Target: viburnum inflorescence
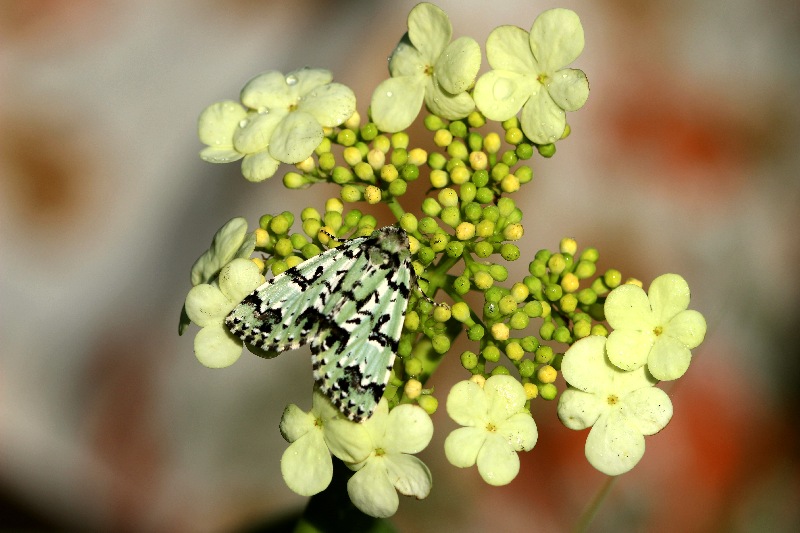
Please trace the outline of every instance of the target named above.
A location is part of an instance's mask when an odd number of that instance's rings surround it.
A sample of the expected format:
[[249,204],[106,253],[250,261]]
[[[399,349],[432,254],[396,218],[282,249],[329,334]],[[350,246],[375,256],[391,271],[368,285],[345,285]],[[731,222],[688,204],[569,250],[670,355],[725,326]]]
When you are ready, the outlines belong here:
[[[392,348],[396,357],[375,414],[362,424],[351,422],[317,389],[310,414],[293,405],[284,412],[280,430],[290,444],[281,464],[289,488],[305,496],[322,492],[331,482],[333,456],[356,471],[347,487],[353,503],[365,513],[382,518],[396,512],[398,493],[423,498],[431,491],[430,470],[413,455],[427,446],[434,428],[429,415],[438,410],[438,392],[425,385],[445,357],[458,357],[469,378],[454,385],[446,398],[447,412],[461,426],[445,440],[446,457],[457,467],[473,467],[493,486],[512,482],[519,470],[518,453],[533,449],[539,434],[530,412],[531,401],[558,399],[558,415],[569,429],[591,428],[585,454],[595,468],[612,476],[630,470],[644,455],[644,437],[662,429],[672,417],[672,405],[656,381],[679,378],[688,369],[691,352],[705,337],[706,325],[701,313],[689,310],[689,285],[676,273],[658,277],[646,295],[637,279],[624,280],[618,269],[598,270],[599,251],[563,237],[556,248],[531,252],[518,244],[524,235],[523,212],[513,195],[534,182],[533,156],[553,157],[556,143],[570,135],[565,113],[580,109],[588,97],[588,80],[581,70],[568,68],[585,46],[579,16],[566,8],[544,11],[527,31],[507,25],[495,29],[485,45],[491,70],[475,81],[481,61],[480,46],[467,36],[452,40],[452,25],[443,10],[424,2],[410,12],[407,32],[389,59],[390,77],[376,88],[365,120],[356,110],[355,94],[322,69],[262,73],[246,84],[239,101],[213,103],[201,114],[198,127],[205,160],[217,163],[241,160],[245,178],[259,182],[275,174],[281,162],[295,165],[282,179],[287,189],[303,189],[322,182],[339,186],[339,194],[319,209],[263,215],[252,231],[241,217],[227,222],[195,265],[179,331],[193,322],[202,328],[195,338],[195,354],[208,367],[232,365],[241,354],[242,341],[225,329],[226,316],[267,277],[290,271],[284,288],[312,283],[294,268],[338,245],[355,266],[359,250],[347,248],[347,238],[382,238],[378,219],[367,211],[371,205],[385,204],[409,242],[383,249],[403,269],[408,256],[412,280],[407,294],[392,272],[381,271],[380,281],[357,281],[346,291],[336,289],[347,269],[314,272],[320,300],[343,299],[331,313],[292,331],[280,349],[308,342],[326,357],[342,356],[340,367],[351,369],[346,383],[371,391],[385,371],[368,373],[369,360],[350,367],[347,353],[357,322],[375,318],[385,298],[406,300],[402,330],[395,337],[382,331],[354,342]],[[425,150],[404,131],[417,119],[422,103],[429,113],[422,119],[435,148]],[[252,305],[252,321],[290,331],[281,311]],[[320,312],[322,305],[312,300],[291,300],[294,311]],[[507,264],[524,260],[529,274],[513,280]],[[463,332],[470,347],[453,356],[452,345]],[[245,342],[252,352],[267,358],[276,354]],[[408,199],[413,188],[425,196],[419,205]],[[358,310],[349,320],[338,317],[341,309]],[[337,383],[340,405],[350,397]],[[569,388],[559,390],[559,373]]]

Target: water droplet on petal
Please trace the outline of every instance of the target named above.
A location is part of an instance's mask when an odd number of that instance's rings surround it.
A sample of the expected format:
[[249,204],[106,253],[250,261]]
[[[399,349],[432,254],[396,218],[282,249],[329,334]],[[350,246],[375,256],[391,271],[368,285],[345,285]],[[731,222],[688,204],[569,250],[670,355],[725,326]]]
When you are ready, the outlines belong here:
[[285,79],[287,85],[292,86],[297,84],[298,80],[296,76],[294,75],[287,75]]
[[257,109],[257,112],[262,115],[265,115],[269,113],[269,109],[266,109],[268,108],[262,106]]
[[510,80],[503,78],[499,78],[495,83],[492,90],[494,98],[501,101],[507,99],[513,95],[515,88],[515,84]]
[[387,91],[386,94],[387,97],[391,98],[393,96],[393,92],[391,91]]
[[239,121],[239,126],[240,128],[244,128],[247,126],[248,122],[248,120],[247,119],[243,119]]

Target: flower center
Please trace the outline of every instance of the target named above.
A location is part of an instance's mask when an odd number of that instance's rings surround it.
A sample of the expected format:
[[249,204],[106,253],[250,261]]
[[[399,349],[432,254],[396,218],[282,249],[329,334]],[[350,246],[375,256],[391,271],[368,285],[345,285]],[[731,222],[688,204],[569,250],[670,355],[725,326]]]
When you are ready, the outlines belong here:
[[382,448],[376,448],[374,454],[378,457],[385,455],[386,451]]
[[432,77],[434,72],[434,67],[431,65],[426,65],[423,70],[423,73],[427,76]]
[[655,336],[659,336],[663,333],[663,329],[662,326],[656,326],[653,331],[653,332]]
[[492,422],[488,423],[487,422],[486,429],[489,432],[494,432],[498,429],[497,428],[494,423],[490,423]]
[[549,77],[544,73],[540,73],[537,77],[537,81],[539,81],[542,85],[546,85],[549,81]]
[[615,404],[619,403],[619,398],[615,395],[614,394],[610,394],[607,398],[607,403],[612,406],[617,405]]

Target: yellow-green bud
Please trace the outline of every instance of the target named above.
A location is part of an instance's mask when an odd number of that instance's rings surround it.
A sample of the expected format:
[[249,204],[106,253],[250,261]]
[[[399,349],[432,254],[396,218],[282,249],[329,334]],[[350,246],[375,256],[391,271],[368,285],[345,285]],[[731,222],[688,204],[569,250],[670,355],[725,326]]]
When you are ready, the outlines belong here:
[[431,415],[435,413],[438,407],[438,400],[433,396],[429,394],[424,394],[417,399],[417,403],[427,414]]
[[510,332],[509,327],[504,323],[496,323],[491,326],[491,332],[493,338],[499,341],[503,341],[508,340]]
[[489,154],[494,154],[500,151],[502,141],[497,133],[491,132],[485,136],[484,141],[484,147],[485,151]]
[[498,347],[494,345],[488,345],[483,350],[482,354],[485,359],[490,362],[495,362],[499,361],[501,353]]
[[535,384],[531,383],[524,383],[523,386],[527,400],[531,400],[538,397],[538,388]]
[[364,195],[364,199],[370,204],[378,204],[381,200],[381,190],[377,187],[373,185],[370,185],[365,188]]
[[521,224],[516,223],[514,224],[510,224],[503,229],[503,235],[506,240],[514,241],[518,240],[523,236],[524,230]]
[[408,152],[408,163],[418,167],[426,163],[428,156],[427,152],[421,148],[414,148]]
[[515,361],[521,360],[525,352],[517,341],[512,341],[507,344],[505,349],[506,353],[510,360]]
[[421,396],[422,386],[421,382],[415,379],[409,379],[406,383],[404,387],[404,393],[407,398],[412,399],[416,399]]
[[441,147],[445,147],[449,145],[453,140],[453,135],[449,130],[445,129],[440,129],[435,132],[434,137],[434,142],[437,146]]
[[442,188],[447,186],[449,182],[449,177],[448,173],[444,170],[437,170],[435,169],[430,172],[430,179],[432,187],[437,188]]
[[440,323],[447,322],[451,318],[452,314],[450,306],[441,305],[437,305],[433,311],[433,317],[435,321]]
[[470,319],[470,309],[468,305],[464,302],[457,302],[450,308],[452,317],[456,320],[463,323]]
[[488,272],[484,271],[479,271],[474,274],[474,285],[480,290],[487,290],[494,284],[494,280]]
[[462,241],[472,239],[475,235],[476,228],[474,224],[467,222],[461,222],[455,229],[456,238]]
[[488,158],[485,152],[481,151],[474,151],[469,154],[468,162],[471,168],[475,170],[484,170],[488,168]]

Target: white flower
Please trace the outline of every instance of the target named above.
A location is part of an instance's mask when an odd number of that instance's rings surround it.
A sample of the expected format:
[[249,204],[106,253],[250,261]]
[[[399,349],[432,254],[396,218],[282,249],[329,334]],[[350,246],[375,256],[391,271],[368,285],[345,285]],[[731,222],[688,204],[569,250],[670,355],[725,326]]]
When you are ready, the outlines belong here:
[[480,66],[481,56],[479,44],[471,38],[463,37],[451,42],[452,28],[448,17],[442,10],[430,3],[419,3],[408,15],[408,31],[393,52],[389,61],[390,78],[378,85],[373,94],[371,104],[371,118],[381,130],[391,132],[403,130],[413,123],[424,101],[431,112],[444,118],[453,120],[465,117],[474,110],[475,103],[466,91],[472,86]]
[[608,295],[604,307],[605,316],[609,324],[614,330],[609,335],[606,348],[610,361],[622,370],[635,370],[646,364],[650,373],[658,380],[673,380],[682,376],[687,370],[691,360],[691,350],[701,344],[706,332],[706,323],[702,314],[693,310],[687,310],[690,300],[689,286],[681,276],[674,274],[665,274],[655,279],[650,285],[648,295],[637,285],[627,284],[617,287]]
[[645,452],[645,435],[652,435],[664,428],[672,417],[673,409],[670,399],[664,392],[654,386],[656,382],[643,367],[630,372],[621,371],[609,362],[605,352],[606,337],[590,336],[576,342],[568,349],[563,358],[561,371],[570,388],[561,394],[558,407],[558,415],[563,424],[570,429],[579,430],[592,427],[585,445],[585,455],[593,467],[608,475],[617,475],[627,472],[637,464]]
[[198,258],[191,269],[191,282],[193,286],[203,283],[207,283],[215,277],[223,267],[235,258],[249,258],[255,247],[256,241],[255,232],[247,233],[248,226],[245,218],[237,217],[230,220],[217,231],[213,238],[211,247]]
[[353,463],[364,460],[372,451],[371,441],[364,426],[340,417],[339,411],[320,392],[314,391],[311,412],[307,414],[295,405],[289,405],[284,412],[281,420],[280,429],[283,436],[291,444],[285,451],[281,460],[281,473],[288,487],[299,495],[310,496],[319,493],[330,484],[333,472],[331,453],[344,461]]
[[356,471],[346,485],[352,503],[365,514],[380,518],[392,516],[400,505],[397,492],[420,499],[426,498],[431,489],[432,479],[429,469],[422,461],[412,455],[424,449],[430,441],[433,433],[433,424],[427,413],[418,406],[407,404],[397,406],[389,413],[387,401],[383,398],[378,405],[374,413],[363,425],[371,439],[372,450],[367,459],[347,466]]
[[200,116],[197,127],[200,140],[209,146],[200,153],[204,160],[215,163],[231,162],[243,157],[242,173],[249,181],[262,181],[275,173],[280,163],[298,163],[308,158],[323,140],[323,127],[337,127],[354,113],[356,100],[352,90],[342,84],[332,83],[332,74],[325,69],[299,69],[286,75],[276,71],[266,72],[255,77],[246,84],[241,93],[241,105],[230,100],[210,105]]
[[528,138],[538,144],[550,144],[560,139],[566,128],[566,111],[574,111],[582,107],[588,98],[589,88],[587,79],[582,70],[563,68],[579,56],[584,46],[584,33],[578,16],[571,10],[558,8],[546,11],[537,17],[529,33],[515,26],[501,26],[492,31],[487,40],[486,47],[487,59],[493,69],[478,79],[473,95],[478,108],[488,119],[502,121],[512,118],[522,109],[521,128]]
[[445,454],[452,465],[462,468],[469,467],[477,463],[478,470],[482,478],[491,485],[504,485],[510,483],[518,474],[520,465],[517,452],[532,450],[538,438],[537,427],[529,411],[525,409],[526,395],[523,387],[513,376],[497,375],[487,379],[483,387],[470,380],[457,383],[450,391],[447,401],[447,411],[450,417],[464,427],[454,430],[445,440]]
[[223,320],[243,298],[263,283],[264,279],[256,265],[248,259],[236,258],[221,269],[217,284],[202,283],[193,287],[186,296],[185,309],[190,320],[201,327],[194,341],[195,355],[201,363],[210,368],[220,368],[230,366],[241,356],[243,342],[228,331]]

